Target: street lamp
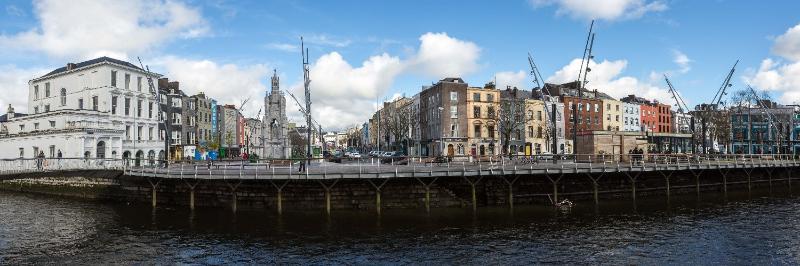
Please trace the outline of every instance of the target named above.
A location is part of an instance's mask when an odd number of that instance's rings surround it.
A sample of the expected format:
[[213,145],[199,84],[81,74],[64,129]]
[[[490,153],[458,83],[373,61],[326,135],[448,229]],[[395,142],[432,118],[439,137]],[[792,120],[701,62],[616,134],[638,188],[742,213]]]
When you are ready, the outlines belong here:
[[441,106],[437,108],[438,113],[438,117],[440,126],[440,156],[443,156],[444,154],[444,147],[443,138],[444,132],[442,120],[441,116],[441,112],[445,109]]

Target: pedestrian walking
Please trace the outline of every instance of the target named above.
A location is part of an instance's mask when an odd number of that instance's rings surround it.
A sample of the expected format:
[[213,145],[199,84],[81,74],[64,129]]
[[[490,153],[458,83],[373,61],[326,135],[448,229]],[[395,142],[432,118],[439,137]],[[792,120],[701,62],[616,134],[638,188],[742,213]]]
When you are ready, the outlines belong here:
[[37,167],[38,170],[43,170],[43,163],[45,156],[43,152],[44,151],[40,151],[40,153],[38,154],[36,159]]
[[300,161],[300,163],[298,172],[302,172],[306,170],[306,160],[304,159]]

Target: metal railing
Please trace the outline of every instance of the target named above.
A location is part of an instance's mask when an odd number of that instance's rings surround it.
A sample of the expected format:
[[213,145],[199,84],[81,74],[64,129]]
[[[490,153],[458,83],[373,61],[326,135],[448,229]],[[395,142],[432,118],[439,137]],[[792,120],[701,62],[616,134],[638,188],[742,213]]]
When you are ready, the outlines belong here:
[[9,175],[25,173],[91,170],[117,170],[129,175],[168,178],[225,179],[308,179],[421,177],[561,173],[641,171],[763,167],[789,167],[800,166],[800,158],[789,154],[630,154],[621,155],[600,154],[580,154],[574,155],[488,156],[416,157],[317,158],[308,159],[206,160],[167,161],[151,159],[48,158],[0,159],[0,175]]

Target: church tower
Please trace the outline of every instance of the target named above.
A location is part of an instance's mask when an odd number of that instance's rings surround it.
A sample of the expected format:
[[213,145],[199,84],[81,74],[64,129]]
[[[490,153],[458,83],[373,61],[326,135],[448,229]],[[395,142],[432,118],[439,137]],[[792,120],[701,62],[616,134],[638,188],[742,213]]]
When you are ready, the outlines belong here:
[[279,78],[275,69],[271,81],[271,89],[264,98],[264,102],[265,110],[263,128],[262,132],[265,146],[263,150],[262,158],[268,158],[283,159],[290,158],[291,154],[291,150],[288,135],[288,120],[286,114],[286,99],[283,93],[280,89]]

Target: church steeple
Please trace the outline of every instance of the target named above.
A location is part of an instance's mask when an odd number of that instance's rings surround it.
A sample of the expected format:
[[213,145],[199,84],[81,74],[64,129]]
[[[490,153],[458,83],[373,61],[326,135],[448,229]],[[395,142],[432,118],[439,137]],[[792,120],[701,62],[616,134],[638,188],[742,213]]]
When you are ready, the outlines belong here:
[[279,86],[279,77],[277,76],[277,72],[275,68],[274,70],[274,73],[272,78],[271,79],[272,92],[275,93],[280,91]]

